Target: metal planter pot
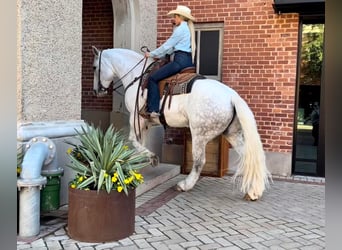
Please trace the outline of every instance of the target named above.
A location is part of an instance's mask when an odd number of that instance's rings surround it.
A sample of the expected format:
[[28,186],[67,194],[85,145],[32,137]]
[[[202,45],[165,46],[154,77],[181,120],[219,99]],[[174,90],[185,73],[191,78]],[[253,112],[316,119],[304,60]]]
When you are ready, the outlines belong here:
[[135,198],[136,194],[135,190],[130,190],[128,197],[124,192],[120,193],[114,191],[109,194],[103,190],[99,192],[90,190],[83,190],[73,189],[69,187],[68,196],[69,194],[68,217],[68,234],[72,239],[84,242],[103,242],[116,241],[127,237],[133,234],[135,229]]

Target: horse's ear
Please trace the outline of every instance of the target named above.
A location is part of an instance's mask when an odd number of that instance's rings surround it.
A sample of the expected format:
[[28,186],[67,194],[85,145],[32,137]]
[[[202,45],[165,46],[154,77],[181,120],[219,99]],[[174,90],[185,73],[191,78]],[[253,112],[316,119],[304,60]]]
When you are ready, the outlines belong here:
[[92,46],[92,50],[94,55],[97,56],[99,55],[99,50],[94,46]]

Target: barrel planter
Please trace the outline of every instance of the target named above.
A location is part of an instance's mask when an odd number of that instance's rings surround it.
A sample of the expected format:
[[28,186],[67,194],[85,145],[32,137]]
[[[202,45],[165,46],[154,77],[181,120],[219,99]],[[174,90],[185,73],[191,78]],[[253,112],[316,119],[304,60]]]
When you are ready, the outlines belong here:
[[80,190],[69,187],[68,193],[69,197],[68,212],[68,234],[72,239],[83,242],[103,242],[116,241],[127,237],[133,234],[135,229],[135,204],[136,194],[135,190],[129,190],[128,196],[123,192],[117,192],[114,190],[108,194],[104,189],[99,192],[91,190]]

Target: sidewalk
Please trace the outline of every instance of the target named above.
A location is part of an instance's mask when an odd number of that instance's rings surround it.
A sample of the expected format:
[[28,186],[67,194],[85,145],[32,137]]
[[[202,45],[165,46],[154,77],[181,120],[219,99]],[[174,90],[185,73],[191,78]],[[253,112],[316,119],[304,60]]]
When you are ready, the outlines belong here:
[[69,238],[66,232],[67,212],[67,206],[62,207],[58,210],[42,216],[40,236],[35,239],[22,241],[18,239],[16,249],[130,249],[229,249],[325,249],[325,188],[323,179],[310,178],[308,183],[301,180],[304,178],[296,177],[282,180],[274,178],[273,183],[260,200],[255,202],[249,202],[242,199],[243,194],[239,192],[232,182],[231,176],[226,176],[222,178],[201,177],[191,192],[177,192],[173,188],[179,180],[183,179],[186,175],[177,175],[151,190],[143,193],[136,198],[136,220],[135,233],[127,238],[116,242],[102,243],[84,243],[75,241]]

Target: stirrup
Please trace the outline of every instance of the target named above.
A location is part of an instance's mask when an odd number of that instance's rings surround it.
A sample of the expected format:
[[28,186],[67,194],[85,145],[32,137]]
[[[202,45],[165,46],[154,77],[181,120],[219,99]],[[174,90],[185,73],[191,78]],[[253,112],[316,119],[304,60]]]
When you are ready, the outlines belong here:
[[158,112],[152,111],[154,112],[149,113],[149,116],[151,119],[158,118],[160,117],[160,113]]
[[150,118],[148,113],[147,112],[147,107],[146,102],[140,110],[139,109],[138,115],[142,116],[143,118],[148,119]]
[[144,118],[146,119],[150,119],[150,117],[149,113],[147,113],[146,109],[143,109],[139,111],[138,114]]

